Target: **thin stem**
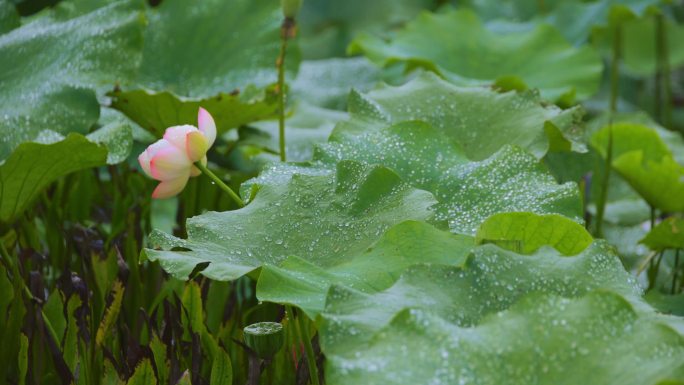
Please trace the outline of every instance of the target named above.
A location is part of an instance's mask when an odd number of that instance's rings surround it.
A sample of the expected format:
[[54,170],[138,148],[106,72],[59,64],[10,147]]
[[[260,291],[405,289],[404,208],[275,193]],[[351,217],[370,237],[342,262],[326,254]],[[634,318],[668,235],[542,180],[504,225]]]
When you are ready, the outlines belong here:
[[301,316],[298,323],[301,330],[302,337],[304,344],[311,380],[314,385],[319,385],[319,378],[314,351],[311,343],[311,339],[308,333],[308,330],[304,324],[304,321]]
[[653,252],[649,253],[639,266],[636,273],[637,276],[641,274],[650,263],[652,260],[658,253],[657,251],[651,251]]
[[669,56],[666,25],[663,14],[659,14],[655,16],[656,28],[656,49],[657,61],[656,84],[656,93],[655,97],[656,103],[656,115],[662,124],[667,128],[671,128],[672,110],[672,97],[671,78],[669,62]]
[[[654,206],[650,205],[650,220],[649,225],[650,225],[649,229],[652,230],[654,229],[656,220],[656,210]],[[653,273],[653,278],[651,278],[651,281],[655,281],[655,279],[657,276],[658,272],[656,269],[654,274],[653,272],[654,266],[654,261],[653,258],[650,262],[649,267],[649,278]],[[659,258],[658,261],[658,265],[659,267],[660,260]],[[661,251],[660,258],[662,258],[662,253]],[[649,283],[649,288],[651,287]]]
[[294,313],[292,307],[289,305],[285,305],[285,309],[288,320],[291,324],[292,330],[294,330],[295,343],[298,343],[301,339],[300,331],[299,330],[298,326],[295,322]]
[[660,269],[660,265],[664,254],[665,253],[661,251],[658,255],[658,259],[654,261],[656,262],[653,266],[653,259],[652,261],[652,265],[650,269],[649,270],[649,285],[647,291],[648,291],[652,290],[655,286],[656,284],[656,280]]
[[613,146],[613,138],[612,121],[609,127],[608,141],[605,160],[603,177],[601,181],[601,190],[597,204],[596,229],[596,233],[598,237],[603,237],[602,225],[605,213],[605,209],[607,202],[608,190],[610,175],[611,174]]
[[601,193],[597,205],[596,231],[598,238],[603,236],[602,228],[608,192],[608,188],[612,165],[613,149],[613,122],[615,114],[617,110],[617,105],[619,89],[619,62],[621,55],[621,25],[616,25],[613,38],[613,53],[611,61],[611,84],[610,107],[610,114],[608,144],[606,152],[605,167],[604,174],[602,180]]
[[662,110],[662,92],[661,88],[662,84],[662,54],[662,41],[661,37],[662,19],[655,15],[654,20],[656,33],[655,34],[656,64],[656,69],[654,85],[653,106],[654,110],[653,114],[657,120],[661,125],[663,121]]
[[195,165],[203,173],[211,179],[239,205],[237,206],[243,207],[246,205],[241,198],[227,185],[211,171],[204,165],[200,162],[196,162]]
[[679,249],[676,249],[675,253],[675,257],[673,271],[673,275],[671,287],[671,294],[675,294],[676,281],[677,279],[678,274],[677,270],[679,266]]
[[615,28],[613,39],[613,49],[611,63],[611,84],[610,105],[611,123],[617,109],[617,105],[619,89],[619,61],[621,57],[622,45],[622,30],[621,25],[617,24]]
[[319,377],[315,357],[308,332],[301,317],[298,320],[294,318],[294,313],[291,306],[287,305],[285,306],[288,319],[291,321],[297,337],[297,340],[303,343],[307,360],[312,385],[319,385]]
[[258,385],[260,381],[261,375],[261,366],[260,359],[254,354],[250,353],[248,357],[248,363],[249,367],[248,374],[247,385]]
[[278,71],[278,101],[279,123],[279,143],[280,159],[283,163],[286,161],[285,138],[285,92],[284,85],[285,63],[288,39],[287,24],[287,19],[285,19],[281,28],[280,41],[280,52],[276,63]]

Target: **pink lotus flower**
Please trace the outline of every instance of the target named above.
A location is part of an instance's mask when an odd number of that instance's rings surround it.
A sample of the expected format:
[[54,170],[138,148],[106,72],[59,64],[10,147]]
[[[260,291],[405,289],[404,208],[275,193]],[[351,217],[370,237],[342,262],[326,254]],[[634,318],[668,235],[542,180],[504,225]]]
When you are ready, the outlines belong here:
[[198,128],[191,125],[172,126],[166,129],[163,138],[149,146],[138,158],[140,164],[145,173],[152,178],[161,182],[155,189],[152,195],[153,198],[161,199],[174,196],[181,192],[187,183],[190,177],[199,175],[201,171],[193,164],[200,161],[205,166],[207,162],[206,153],[216,139],[216,125],[211,115],[204,109],[200,107],[198,114]]

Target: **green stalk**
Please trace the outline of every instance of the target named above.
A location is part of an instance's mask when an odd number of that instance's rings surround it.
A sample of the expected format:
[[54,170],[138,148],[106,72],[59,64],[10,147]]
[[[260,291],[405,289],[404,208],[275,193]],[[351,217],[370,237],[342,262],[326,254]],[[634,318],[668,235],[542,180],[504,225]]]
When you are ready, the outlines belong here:
[[294,313],[291,306],[287,305],[285,306],[288,319],[291,321],[296,334],[297,340],[301,341],[304,345],[311,382],[314,385],[319,385],[319,377],[315,357],[308,332],[301,317],[297,320],[294,317]]
[[319,378],[317,366],[315,356],[311,342],[311,339],[308,333],[308,329],[304,323],[304,321],[301,316],[299,319],[298,326],[301,330],[302,337],[304,344],[311,379],[314,385],[319,385]]
[[679,250],[678,248],[675,252],[675,257],[673,271],[673,275],[671,287],[671,294],[675,294],[676,281],[677,279],[678,274],[677,270],[679,266]]
[[662,124],[667,128],[671,128],[672,118],[672,99],[671,76],[669,62],[669,56],[666,26],[663,13],[655,16],[656,28],[656,49],[657,61],[656,84],[656,96],[655,94],[657,116]]
[[665,253],[661,251],[658,255],[658,257],[656,261],[655,259],[655,264],[653,264],[654,260],[651,260],[651,266],[649,269],[649,285],[647,291],[648,291],[652,290],[655,286],[660,266],[664,254]]
[[301,334],[299,330],[298,324],[295,322],[294,313],[291,306],[289,305],[285,305],[285,309],[288,320],[294,335],[295,351],[296,353],[298,350],[298,344],[301,340]]
[[661,52],[662,48],[661,45],[660,32],[661,24],[657,16],[653,19],[655,20],[656,34],[655,44],[656,52],[656,71],[654,79],[653,111],[653,115],[658,122],[662,124],[663,123],[662,106],[662,73]]
[[238,204],[239,207],[243,207],[246,205],[241,198],[227,185],[211,171],[204,165],[200,162],[196,162],[195,165],[203,173],[211,179]]
[[619,87],[619,61],[621,57],[622,45],[622,30],[621,25],[617,24],[615,28],[613,39],[613,53],[611,63],[611,89],[610,102],[611,124],[615,113],[617,110],[617,106]]
[[605,212],[605,208],[607,200],[609,180],[612,166],[613,148],[613,131],[612,127],[615,114],[617,110],[617,105],[619,89],[619,62],[621,55],[621,25],[616,25],[613,38],[613,54],[611,62],[611,84],[610,107],[610,115],[608,143],[606,152],[605,169],[601,183],[602,187],[598,202],[597,201],[596,233],[599,238],[603,236],[602,228]]
[[[658,276],[658,270],[660,266],[660,261],[663,257],[663,252],[661,251],[659,255],[658,262],[656,265],[655,259],[651,259],[648,270],[649,282],[648,286],[650,290],[655,283],[655,281]],[[651,206],[651,218],[649,224],[649,230],[653,230],[655,226],[656,214],[655,207]]]
[[286,161],[285,138],[285,92],[284,85],[285,63],[288,39],[286,28],[287,18],[281,27],[280,42],[281,42],[279,55],[277,60],[278,78],[278,101],[279,123],[279,143],[280,159],[283,163]]

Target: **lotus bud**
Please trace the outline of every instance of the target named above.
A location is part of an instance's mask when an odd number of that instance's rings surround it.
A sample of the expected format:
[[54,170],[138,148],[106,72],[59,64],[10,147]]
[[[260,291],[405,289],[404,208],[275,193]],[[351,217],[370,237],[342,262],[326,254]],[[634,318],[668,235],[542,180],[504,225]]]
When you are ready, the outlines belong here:
[[200,107],[198,114],[198,127],[187,125],[174,126],[166,129],[163,138],[149,146],[138,158],[141,167],[146,174],[152,178],[161,182],[154,190],[152,197],[158,199],[168,198],[179,194],[183,189],[191,176],[198,176],[201,172],[193,163],[200,162],[205,165],[207,161],[206,154],[216,138],[216,125],[211,115],[204,109]]

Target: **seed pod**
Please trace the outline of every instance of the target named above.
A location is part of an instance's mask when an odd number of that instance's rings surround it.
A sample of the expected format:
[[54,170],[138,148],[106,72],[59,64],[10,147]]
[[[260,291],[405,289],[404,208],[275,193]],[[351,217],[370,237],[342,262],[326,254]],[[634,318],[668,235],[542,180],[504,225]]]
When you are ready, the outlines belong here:
[[244,340],[246,345],[256,352],[259,357],[263,359],[270,359],[282,348],[284,341],[283,327],[280,323],[272,322],[262,322],[258,323],[252,324],[243,329]]

